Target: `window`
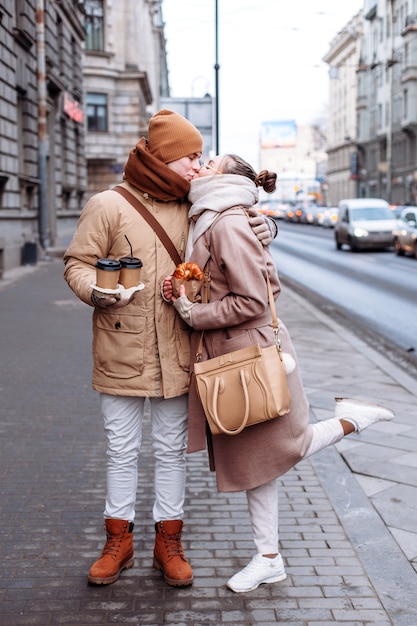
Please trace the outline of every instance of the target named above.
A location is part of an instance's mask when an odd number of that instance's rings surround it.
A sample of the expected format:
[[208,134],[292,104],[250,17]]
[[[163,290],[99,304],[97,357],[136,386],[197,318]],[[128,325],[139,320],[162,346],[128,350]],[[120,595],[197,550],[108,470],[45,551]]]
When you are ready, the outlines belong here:
[[93,132],[105,132],[108,130],[107,125],[107,112],[108,108],[107,103],[107,94],[88,93],[86,98],[87,110],[87,130]]
[[103,0],[85,0],[85,27],[86,35],[85,46],[86,50],[104,50],[104,17]]
[[378,104],[378,129],[381,129],[383,124],[383,109],[382,104]]

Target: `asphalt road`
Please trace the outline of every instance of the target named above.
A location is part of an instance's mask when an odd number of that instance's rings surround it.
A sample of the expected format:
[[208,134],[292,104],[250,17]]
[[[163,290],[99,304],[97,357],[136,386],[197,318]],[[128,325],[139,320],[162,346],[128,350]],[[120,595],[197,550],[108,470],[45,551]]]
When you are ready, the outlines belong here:
[[289,285],[319,308],[342,322],[374,346],[382,344],[396,362],[406,368],[417,367],[417,262],[410,258],[398,258],[392,251],[372,251],[353,254],[348,251],[336,251],[333,230],[298,224],[290,224],[280,221],[278,238],[271,247],[282,281]]

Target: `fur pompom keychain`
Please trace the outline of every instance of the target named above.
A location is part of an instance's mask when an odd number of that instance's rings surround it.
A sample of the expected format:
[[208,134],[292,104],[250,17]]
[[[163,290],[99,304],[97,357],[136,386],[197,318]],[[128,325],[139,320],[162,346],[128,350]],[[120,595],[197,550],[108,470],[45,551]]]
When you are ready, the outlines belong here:
[[294,359],[289,353],[283,352],[281,353],[283,364],[284,362],[284,368],[287,375],[287,376],[295,370],[296,364]]

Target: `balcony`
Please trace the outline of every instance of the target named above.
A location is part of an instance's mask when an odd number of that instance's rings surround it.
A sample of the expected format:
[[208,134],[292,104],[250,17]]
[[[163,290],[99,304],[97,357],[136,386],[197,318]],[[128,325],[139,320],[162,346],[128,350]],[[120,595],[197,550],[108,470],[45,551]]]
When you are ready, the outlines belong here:
[[417,119],[413,119],[414,116],[410,115],[402,120],[401,125],[401,130],[407,135],[416,135],[417,131]]
[[368,105],[368,100],[367,95],[357,95],[356,108],[357,109],[366,109]]
[[413,13],[406,16],[405,25],[405,26],[401,32],[401,35],[404,36],[411,32],[416,32],[417,30],[417,13]]
[[404,68],[401,74],[401,83],[405,83],[411,81],[417,81],[417,65],[409,65]]

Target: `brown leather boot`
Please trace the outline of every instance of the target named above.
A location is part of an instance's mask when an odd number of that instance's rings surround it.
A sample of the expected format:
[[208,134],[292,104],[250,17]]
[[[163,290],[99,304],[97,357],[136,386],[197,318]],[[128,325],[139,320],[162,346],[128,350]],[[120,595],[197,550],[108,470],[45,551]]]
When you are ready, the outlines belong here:
[[133,534],[134,523],[125,520],[111,519],[105,519],[105,527],[107,535],[107,540],[100,557],[90,568],[88,578],[88,582],[94,584],[110,584],[115,582],[118,578],[123,569],[128,569],[132,567],[134,563]]
[[193,580],[193,575],[191,567],[185,557],[181,541],[181,535],[183,524],[182,520],[164,520],[155,524],[156,535],[155,540],[153,566],[156,569],[162,571],[166,584],[173,586],[187,586],[192,584]]

